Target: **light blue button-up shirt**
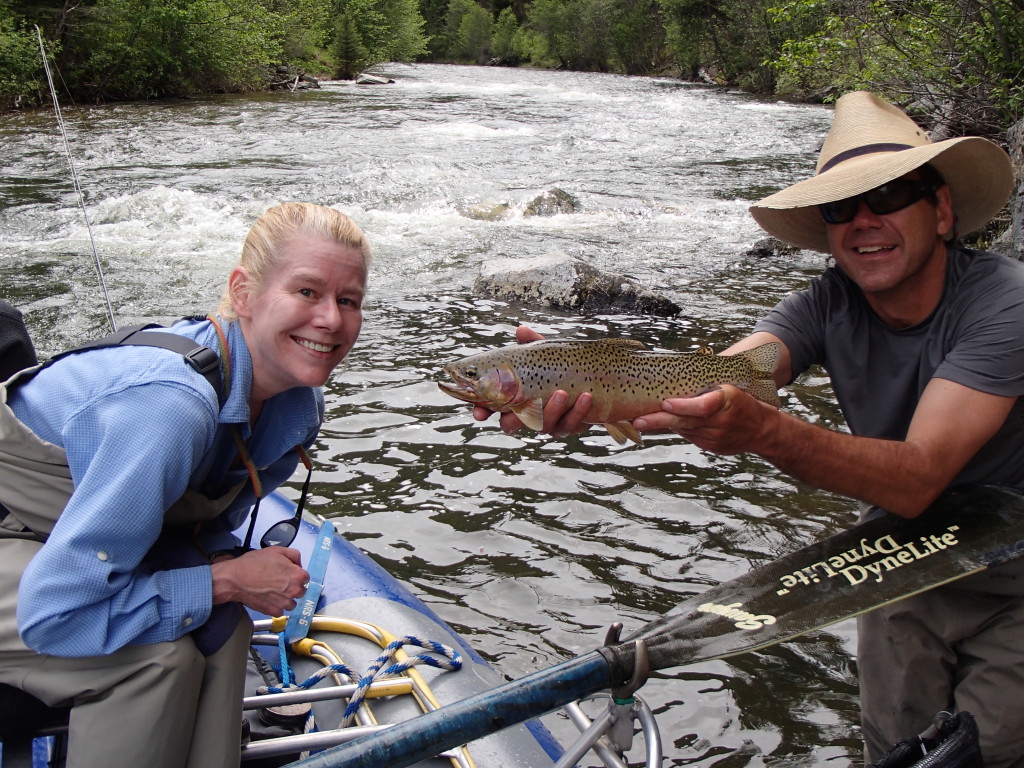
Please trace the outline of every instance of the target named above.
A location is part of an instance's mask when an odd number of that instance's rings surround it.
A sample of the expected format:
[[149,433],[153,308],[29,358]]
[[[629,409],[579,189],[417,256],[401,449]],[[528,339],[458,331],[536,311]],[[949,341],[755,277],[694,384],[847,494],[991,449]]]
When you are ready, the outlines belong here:
[[[138,567],[160,533],[165,512],[188,488],[216,497],[249,476],[244,467],[231,468],[237,452],[228,424],[236,424],[248,445],[266,494],[291,476],[298,460],[295,445],[311,446],[323,420],[324,400],[320,389],[293,388],[266,401],[253,432],[249,428],[249,398],[252,382],[252,360],[238,324],[224,324],[232,366],[231,389],[222,408],[210,384],[175,352],[151,347],[127,346],[78,353],[58,361],[15,390],[8,402],[16,416],[41,438],[65,449],[75,489],[47,542],[25,570],[18,596],[18,626],[25,644],[39,652],[63,656],[106,655],[127,644],[173,641],[208,619],[212,605],[212,579],[209,565],[148,573]],[[239,544],[229,533],[243,522],[255,495],[248,482],[236,499],[205,532],[210,551]],[[218,351],[217,333],[209,321],[178,323],[169,329]]]

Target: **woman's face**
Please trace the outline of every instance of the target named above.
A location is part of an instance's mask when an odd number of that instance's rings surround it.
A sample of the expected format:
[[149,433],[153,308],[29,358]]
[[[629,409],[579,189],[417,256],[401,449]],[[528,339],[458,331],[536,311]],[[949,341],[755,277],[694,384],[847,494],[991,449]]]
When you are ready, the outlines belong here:
[[313,237],[300,236],[284,245],[278,265],[266,276],[262,286],[254,286],[244,266],[236,267],[229,280],[236,311],[253,360],[253,402],[260,402],[292,387],[321,387],[356,342],[362,323],[362,308],[367,277],[364,258],[358,249]]

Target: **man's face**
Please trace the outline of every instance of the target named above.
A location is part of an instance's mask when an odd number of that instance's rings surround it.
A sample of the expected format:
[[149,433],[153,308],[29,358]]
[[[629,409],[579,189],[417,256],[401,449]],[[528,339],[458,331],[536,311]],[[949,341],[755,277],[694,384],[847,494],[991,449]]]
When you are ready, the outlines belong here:
[[[832,254],[841,270],[862,288],[872,305],[890,298],[899,299],[922,290],[934,291],[935,276],[944,274],[945,247],[942,236],[950,231],[954,223],[949,187],[941,186],[936,191],[934,200],[927,196],[893,213],[875,214],[862,199],[851,222],[825,225]],[[919,180],[917,171],[902,178],[909,180]]]

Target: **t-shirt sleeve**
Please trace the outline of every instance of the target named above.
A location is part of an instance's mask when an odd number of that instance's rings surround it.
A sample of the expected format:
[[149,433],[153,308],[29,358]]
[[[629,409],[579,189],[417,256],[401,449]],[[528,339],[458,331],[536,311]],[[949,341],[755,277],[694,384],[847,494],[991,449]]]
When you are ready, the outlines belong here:
[[793,380],[811,366],[823,362],[825,349],[824,326],[819,304],[824,292],[819,280],[815,280],[807,289],[794,292],[786,296],[755,325],[754,332],[769,332],[776,336],[786,345],[791,357]]
[[950,313],[947,322],[955,325],[955,343],[935,369],[935,376],[990,394],[1012,397],[1024,395],[1024,293],[1018,280],[986,280],[983,285],[980,280],[973,290],[965,291],[956,311]]

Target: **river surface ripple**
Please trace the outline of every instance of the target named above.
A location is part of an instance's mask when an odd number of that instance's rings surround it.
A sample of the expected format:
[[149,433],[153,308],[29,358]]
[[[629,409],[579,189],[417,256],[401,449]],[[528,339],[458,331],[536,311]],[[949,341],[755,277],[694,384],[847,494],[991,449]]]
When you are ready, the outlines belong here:
[[[526,433],[506,437],[493,421],[480,424],[436,387],[441,365],[463,354],[511,342],[513,327],[524,321],[547,335],[570,337],[630,336],[657,348],[688,350],[707,344],[720,349],[743,334],[775,300],[821,271],[822,257],[807,253],[769,259],[745,255],[761,234],[746,212],[750,201],[808,175],[830,118],[827,108],[764,102],[748,95],[653,78],[434,65],[384,67],[397,82],[381,88],[329,82],[316,91],[65,109],[69,138],[118,322],[159,321],[212,309],[251,221],[274,202],[302,199],[334,206],[351,215],[367,232],[376,250],[364,331],[357,347],[327,386],[328,422],[316,447],[312,510],[336,519],[341,530],[415,590],[508,677],[515,678],[599,646],[609,625],[620,620],[630,632],[691,595],[852,522],[852,503],[799,485],[756,458],[708,456],[673,436],[650,437],[642,447],[619,447],[601,429],[564,441]],[[659,716],[670,766],[850,766],[861,760],[852,627],[849,622],[758,653],[656,672],[640,693]],[[105,332],[105,311],[83,222],[52,113],[0,116],[0,294],[23,308],[42,352],[50,353]],[[536,256],[557,250],[630,275],[684,307],[680,317],[580,316],[476,297],[471,290],[480,263],[492,258]],[[825,379],[811,374],[783,393],[784,407],[828,426],[841,423]],[[526,202],[556,187],[577,197],[578,212],[547,217],[524,217]],[[566,739],[573,727],[556,715],[546,721]],[[487,209],[505,211],[492,221],[477,216]]]

